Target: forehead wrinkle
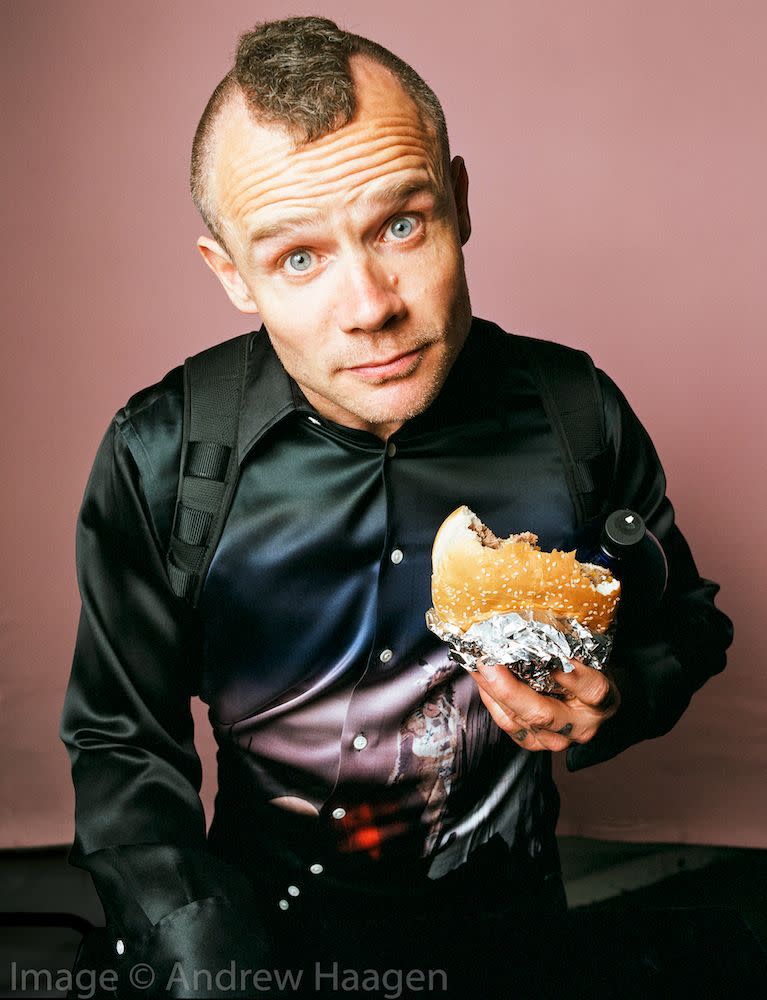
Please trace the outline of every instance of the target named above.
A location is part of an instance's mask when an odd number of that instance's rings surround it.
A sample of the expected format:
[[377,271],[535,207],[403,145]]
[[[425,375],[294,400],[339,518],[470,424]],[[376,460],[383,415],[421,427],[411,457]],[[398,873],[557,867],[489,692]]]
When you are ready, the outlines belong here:
[[439,177],[434,138],[424,126],[416,108],[409,102],[406,111],[377,108],[360,109],[361,113],[339,129],[307,144],[296,146],[290,135],[283,130],[267,125],[260,125],[246,114],[235,120],[219,147],[221,169],[217,171],[218,202],[222,216],[229,215],[232,222],[256,212],[275,202],[288,205],[300,200],[306,203],[308,184],[312,201],[337,194],[340,186],[351,184],[352,197],[380,170],[399,158],[403,158],[403,169],[420,166],[435,182]]
[[360,142],[376,142],[368,134],[373,127],[377,136],[384,139],[388,136],[400,134],[400,135],[428,141],[428,137],[418,119],[413,117],[387,115],[389,116],[377,116],[372,121],[365,119],[359,122],[353,122],[310,143],[301,145],[292,150],[292,155],[298,160],[319,155],[323,156],[332,155],[336,149],[342,154],[348,147]]
[[[371,207],[376,201],[383,202],[383,196],[372,194],[366,198],[364,189],[370,181],[380,176],[380,163],[360,172],[354,185],[350,188],[345,177],[341,177],[334,183],[326,183],[321,190],[315,188],[311,195],[311,201],[315,204],[314,215],[310,212],[304,212],[302,221],[312,224],[322,217],[329,217],[331,211],[328,205],[320,206],[320,202],[331,200],[340,194],[346,196],[342,199],[345,205],[357,202],[360,197],[363,205],[357,204],[357,210]],[[294,193],[282,192],[269,192],[271,198],[264,196],[253,204],[247,204],[247,199],[242,205],[240,213],[243,217],[261,212],[277,204],[286,208],[296,205],[306,206],[307,195],[305,191],[298,190]],[[419,157],[402,157],[403,162],[397,172],[417,172],[423,176],[423,182],[416,184],[418,188],[428,189],[431,176],[425,171]],[[402,181],[402,188],[414,186]],[[392,201],[396,195],[395,191],[387,200]],[[275,194],[279,194],[279,198],[275,200]]]
[[[401,203],[413,196],[421,193],[436,194],[431,176],[416,159],[415,164],[403,163],[394,174],[388,173],[383,175],[382,182],[371,189],[367,172],[361,176],[359,182],[347,192],[346,202],[355,202],[358,207],[364,209]],[[326,217],[331,213],[328,205],[318,207],[317,202],[326,195],[333,195],[342,190],[337,186],[330,185],[320,196],[313,196],[314,204],[305,201],[305,194],[287,195],[280,199],[280,204],[289,208],[272,222],[268,221],[257,227],[257,233],[270,233],[279,228],[296,228],[301,225],[314,223],[319,217]],[[361,188],[359,195],[354,194]],[[297,203],[294,208],[288,207]]]
[[[331,175],[320,179],[316,173],[304,172],[286,180],[284,171],[276,173],[272,177],[284,183],[274,186],[264,185],[265,178],[255,177],[242,190],[232,194],[222,203],[231,208],[235,217],[253,214],[274,203],[287,204],[298,201],[306,202],[307,197],[306,184],[311,185],[311,201],[331,198],[349,188],[350,197],[357,197],[358,189],[380,175],[382,169],[398,161],[402,161],[396,172],[421,170],[436,186],[434,174],[420,147],[386,145],[375,152],[362,156],[355,160],[339,162]],[[349,174],[354,175],[354,182],[349,186]]]
[[[253,180],[267,183],[277,177],[283,177],[288,170],[293,170],[297,180],[304,180],[308,175],[315,176],[317,159],[320,158],[323,169],[329,171],[339,167],[348,168],[357,159],[399,146],[412,145],[413,149],[421,150],[428,161],[430,157],[426,146],[421,142],[422,136],[415,130],[379,130],[376,138],[367,140],[358,157],[348,158],[348,147],[359,144],[359,139],[345,143],[333,150],[325,150],[304,148],[286,156],[283,150],[275,150],[268,158],[264,157],[254,173],[252,157],[243,157],[241,164],[230,164],[231,186],[236,188],[242,180],[246,180],[255,173]],[[393,136],[399,138],[399,143],[392,143]]]
[[372,187],[368,186],[360,192],[356,199],[358,206],[364,209],[400,204],[419,194],[428,193],[437,194],[433,189],[431,176],[418,170],[416,174],[407,178],[393,179],[387,176],[386,181]]
[[380,185],[372,189],[368,186],[376,178],[368,175],[377,173],[377,168],[371,168],[360,175],[357,182],[349,188],[345,201],[355,203],[356,207],[362,210],[378,207],[378,205],[400,203],[413,194],[431,190],[437,196],[435,179],[419,158],[406,156],[401,157],[405,161],[397,170],[397,174],[405,173],[409,176],[396,180],[394,174],[386,174]]
[[[386,176],[386,182],[373,189],[365,189],[366,179],[360,180],[363,189],[358,198],[353,195],[359,185],[347,194],[345,201],[350,202],[353,210],[360,211],[400,204],[415,195],[424,193],[438,195],[428,173],[417,167],[402,166],[407,176],[393,181],[390,174]],[[333,215],[328,205],[320,207],[303,204],[303,196],[296,196],[280,202],[289,209],[273,219],[261,222],[248,234],[248,242],[251,246],[279,237],[287,237],[304,229],[326,223]],[[287,207],[297,202],[296,208]]]
[[[291,182],[297,184],[317,181],[318,174],[312,161],[295,166],[291,165],[286,166],[281,157],[275,157],[272,164],[267,165],[267,169],[252,170],[252,162],[245,162],[238,168],[233,168],[230,189],[236,192],[242,183],[244,190],[260,185],[267,189],[274,180],[281,180],[292,173]],[[355,164],[363,165],[367,161],[377,161],[384,164],[399,155],[422,156],[428,163],[428,157],[424,155],[420,144],[401,142],[394,144],[386,136],[371,143],[355,157],[350,158],[341,154],[325,165],[322,174],[327,175],[327,184],[335,181],[340,173],[345,176],[356,168]],[[230,195],[230,200],[235,200],[238,194]]]
[[[356,138],[323,151],[305,149],[296,157],[297,177],[303,178],[308,175],[314,178],[320,172],[333,180],[341,173],[345,175],[352,173],[357,168],[357,164],[364,165],[370,162],[386,163],[400,155],[420,156],[428,165],[433,159],[421,133],[415,129],[392,129],[378,129],[375,138],[366,138],[361,142]],[[355,146],[360,148],[355,153]]]

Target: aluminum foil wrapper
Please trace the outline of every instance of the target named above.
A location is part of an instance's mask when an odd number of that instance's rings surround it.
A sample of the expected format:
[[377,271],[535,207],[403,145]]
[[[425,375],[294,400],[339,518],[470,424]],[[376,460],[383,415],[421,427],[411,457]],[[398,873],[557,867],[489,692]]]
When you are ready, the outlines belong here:
[[595,634],[573,618],[563,618],[550,615],[543,621],[534,619],[532,612],[498,614],[482,622],[474,623],[464,633],[458,626],[442,621],[433,607],[426,612],[426,626],[451,647],[449,657],[471,672],[476,670],[478,661],[507,665],[514,675],[538,692],[559,697],[564,697],[565,691],[551,676],[552,671],[561,668],[565,673],[574,670],[568,658],[577,659],[596,669],[603,669],[609,658],[613,642],[614,624],[605,633]]

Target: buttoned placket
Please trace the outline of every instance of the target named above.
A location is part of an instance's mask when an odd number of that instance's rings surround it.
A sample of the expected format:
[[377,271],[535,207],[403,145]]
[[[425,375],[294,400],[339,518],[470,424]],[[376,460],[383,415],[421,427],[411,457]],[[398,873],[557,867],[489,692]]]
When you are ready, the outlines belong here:
[[[310,875],[315,877],[321,875],[325,870],[325,866],[319,862],[313,862],[307,866],[306,870]],[[286,887],[286,896],[294,900],[301,896],[302,888],[298,885],[291,883]],[[289,898],[283,897],[279,899],[277,904],[279,909],[284,912],[289,911],[291,903]]]
[[[341,741],[341,757],[339,769],[339,784],[343,785],[345,780],[354,779],[360,781],[377,777],[375,755],[370,755],[368,750],[376,748],[378,741],[377,721],[357,716],[355,709],[355,696],[353,692],[349,703]],[[365,672],[389,670],[396,662],[397,650],[387,644],[377,622],[376,633]],[[390,543],[390,526],[387,515],[385,530],[385,549],[379,564],[378,589],[380,594],[383,575],[396,571],[406,558],[403,546]],[[399,455],[398,444],[388,440],[382,449],[381,472],[387,494],[390,488],[388,473],[391,462]],[[325,810],[334,825],[341,823],[348,813],[342,804],[334,794],[325,805]],[[378,614],[382,611],[379,599]]]
[[[344,761],[351,764],[345,770],[354,772],[353,757],[361,758],[370,744],[370,740],[364,728],[364,720],[360,720],[360,725],[355,729],[353,722],[353,694],[352,696],[342,739],[340,776],[344,771]],[[395,658],[395,651],[386,646],[381,647],[376,635],[374,647],[368,659],[368,670],[377,663],[380,669],[386,667]],[[277,905],[281,912],[289,912],[293,901],[300,897],[302,888],[294,883],[286,887],[285,894],[278,899]],[[347,811],[332,795],[322,810],[330,815],[333,824],[340,824],[347,815]],[[400,565],[405,557],[403,549],[398,546],[387,545],[387,554],[381,560],[381,571],[388,565],[395,567]],[[381,473],[384,478],[385,489],[389,489],[386,477],[388,463],[399,453],[396,443],[388,441],[382,451],[382,464]],[[327,866],[317,859],[306,867],[309,874],[316,877],[322,875]],[[306,415],[307,421],[317,426],[322,426],[322,420],[312,415]],[[385,526],[385,536],[388,541],[389,527],[388,522]],[[350,736],[351,730],[355,730]]]

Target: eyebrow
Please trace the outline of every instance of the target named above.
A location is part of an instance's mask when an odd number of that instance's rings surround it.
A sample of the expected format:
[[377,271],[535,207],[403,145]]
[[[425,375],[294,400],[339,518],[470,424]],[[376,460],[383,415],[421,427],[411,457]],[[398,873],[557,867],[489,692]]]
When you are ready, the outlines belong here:
[[403,180],[363,193],[360,198],[361,203],[368,206],[383,204],[401,203],[418,194],[425,193],[431,194],[437,199],[438,195],[429,178],[418,178],[420,179]]
[[285,235],[317,222],[320,217],[319,213],[303,212],[294,212],[286,215],[279,219],[259,225],[252,231],[249,242],[251,246],[255,245],[281,235]]
[[[401,204],[418,194],[425,193],[432,194],[436,201],[440,199],[430,179],[422,179],[398,181],[384,187],[363,193],[360,197],[360,204],[368,208],[378,206]],[[288,213],[272,222],[266,222],[254,228],[249,239],[250,246],[254,246],[279,236],[285,236],[318,222],[324,213],[308,211],[297,211]]]

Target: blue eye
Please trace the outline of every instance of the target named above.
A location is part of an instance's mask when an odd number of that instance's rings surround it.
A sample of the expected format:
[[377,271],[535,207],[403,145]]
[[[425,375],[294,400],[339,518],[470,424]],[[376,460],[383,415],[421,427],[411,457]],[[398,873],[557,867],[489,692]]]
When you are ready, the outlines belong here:
[[399,217],[398,219],[394,220],[390,226],[390,232],[398,239],[404,239],[411,235],[415,225],[409,217]]
[[298,272],[302,272],[308,270],[312,262],[311,254],[308,251],[302,250],[291,253],[287,260],[291,269]]

